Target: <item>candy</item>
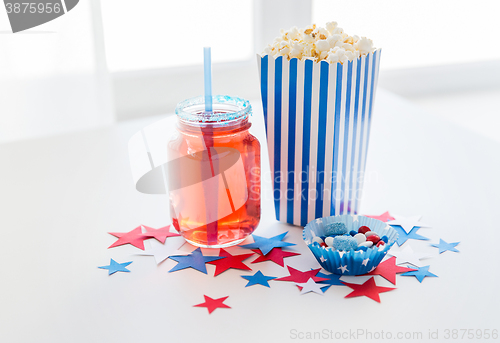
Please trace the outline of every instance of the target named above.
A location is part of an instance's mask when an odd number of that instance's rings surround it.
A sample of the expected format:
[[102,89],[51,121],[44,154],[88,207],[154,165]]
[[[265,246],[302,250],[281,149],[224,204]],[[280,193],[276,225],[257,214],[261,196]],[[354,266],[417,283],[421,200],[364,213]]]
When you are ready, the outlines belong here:
[[334,238],[332,237],[326,237],[324,242],[325,242],[326,245],[330,247],[334,246],[333,245],[333,242]]
[[369,227],[365,226],[361,226],[358,230],[358,233],[362,233],[365,234],[367,232],[371,231]]
[[317,242],[319,244],[323,243],[323,239],[319,237],[314,237],[312,241],[315,242]]
[[359,233],[357,234],[353,237],[357,240],[358,244],[362,243],[366,241],[366,237],[363,233]]
[[355,230],[352,230],[348,233],[352,236],[356,236],[354,235],[358,234]]
[[355,238],[348,236],[336,236],[334,237],[333,238],[333,247],[338,250],[345,251],[349,251],[357,248],[358,246],[357,241]]
[[380,237],[382,238],[380,239],[386,243],[388,243],[388,237],[384,235],[385,236]]
[[372,235],[371,235],[367,237],[367,241],[370,241],[374,243],[372,244],[376,244],[379,240],[380,242],[380,237],[378,235],[374,234]]
[[369,241],[365,241],[367,242],[364,242],[360,244],[359,243],[359,247],[365,247],[370,248],[373,244],[373,242]]
[[376,245],[376,247],[379,247],[385,245],[385,242],[383,240],[379,240]]
[[365,232],[365,236],[368,237],[372,235],[376,235],[376,233],[372,231],[367,231],[369,232]]
[[327,247],[326,242],[325,244],[324,242],[320,244],[320,246],[326,248]]
[[325,233],[327,236],[338,235],[342,235],[348,232],[347,228],[344,223],[338,222],[330,224],[328,224],[325,228]]
[[357,246],[359,247],[355,250],[358,250],[367,251],[367,247],[365,246]]

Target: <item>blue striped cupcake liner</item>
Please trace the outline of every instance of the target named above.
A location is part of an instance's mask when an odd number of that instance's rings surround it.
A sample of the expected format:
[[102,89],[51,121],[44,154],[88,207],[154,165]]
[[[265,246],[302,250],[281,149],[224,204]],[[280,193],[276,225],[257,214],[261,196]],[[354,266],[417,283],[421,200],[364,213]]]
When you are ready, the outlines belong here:
[[261,56],[257,55],[260,79],[262,103],[263,107],[273,187],[274,202],[277,220],[291,224],[303,226],[315,218],[344,214],[356,214],[359,208],[374,99],[378,77],[381,50],[377,49],[372,53],[344,64],[339,63],[331,64],[324,61],[314,62],[310,60],[301,61],[295,58],[289,60],[283,57]]
[[[379,220],[358,215],[340,215],[316,219],[307,224],[303,231],[303,239],[323,269],[335,274],[346,275],[360,275],[368,273],[376,268],[396,241],[398,237],[397,231],[389,225]],[[336,222],[340,222],[344,223],[349,231],[353,230],[357,232],[360,226],[367,226],[380,237],[384,236],[388,236],[388,243],[380,247],[369,248],[365,251],[361,250],[352,250],[347,252],[335,250],[330,247],[322,247],[317,243],[312,241],[314,237],[325,236],[325,228],[327,225]]]

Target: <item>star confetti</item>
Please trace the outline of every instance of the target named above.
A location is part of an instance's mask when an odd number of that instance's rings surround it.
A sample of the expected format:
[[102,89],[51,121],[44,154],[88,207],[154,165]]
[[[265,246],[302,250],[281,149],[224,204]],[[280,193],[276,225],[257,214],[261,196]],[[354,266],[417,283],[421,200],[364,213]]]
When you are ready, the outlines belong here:
[[381,276],[390,282],[395,285],[396,283],[396,274],[401,273],[412,271],[415,271],[416,269],[401,267],[396,265],[396,257],[393,256],[388,259],[380,263],[372,272],[368,273],[368,275],[379,275]]
[[254,243],[243,245],[241,247],[249,249],[260,249],[263,255],[267,255],[273,248],[291,246],[296,245],[293,243],[283,242],[282,240],[288,232],[286,232],[279,235],[269,238],[262,237],[254,235],[251,236],[254,238]]
[[288,270],[290,274],[289,276],[276,279],[276,281],[289,281],[297,283],[305,283],[311,278],[316,282],[325,281],[329,279],[325,278],[316,276],[320,270],[321,268],[316,269],[305,272],[300,271],[289,266],[287,266]]
[[367,217],[379,220],[385,222],[391,221],[396,219],[390,215],[388,211],[386,211],[386,212],[382,214],[377,216],[378,215],[364,215]]
[[300,294],[302,295],[307,293],[312,292],[322,295],[323,295],[323,291],[320,289],[329,286],[326,284],[317,283],[311,278],[310,277],[306,283],[297,283],[295,284],[301,288],[301,290]]
[[186,242],[182,237],[171,239],[171,240],[167,241],[163,244],[154,240],[150,241],[151,247],[146,248],[144,252],[137,253],[136,255],[149,256],[154,256],[156,263],[159,264],[165,260],[171,255],[176,252],[178,252],[178,249]]
[[123,263],[118,263],[112,259],[110,261],[110,265],[97,267],[101,269],[107,269],[108,271],[108,275],[111,275],[117,272],[131,272],[126,267],[132,263],[132,261]]
[[415,266],[420,267],[421,263],[420,259],[427,257],[428,257],[425,253],[421,253],[415,252],[413,250],[410,246],[406,246],[406,248],[400,251],[395,251],[389,250],[388,254],[396,257],[396,264],[409,263]]
[[393,228],[397,231],[398,235],[398,238],[396,242],[398,246],[400,246],[404,244],[408,239],[423,240],[429,240],[428,238],[417,234],[416,232],[421,228],[418,227],[414,228],[408,233],[402,228],[399,226],[393,226]]
[[438,248],[440,254],[446,251],[458,252],[460,251],[455,248],[460,242],[450,243],[445,242],[444,240],[440,239],[440,240],[439,244],[431,244],[431,246]]
[[180,234],[175,232],[171,232],[170,229],[170,225],[156,229],[143,225],[146,231],[147,232],[143,235],[149,238],[154,238],[160,242],[165,243],[167,237],[171,237],[180,236]]
[[241,277],[249,281],[245,287],[247,287],[258,284],[268,287],[270,287],[268,281],[271,280],[276,279],[276,277],[269,276],[265,276],[260,270],[258,272],[253,275],[241,275]]
[[108,233],[118,238],[118,240],[110,246],[107,249],[126,244],[130,244],[144,251],[144,245],[143,240],[151,238],[142,234],[142,230],[141,225],[129,232],[123,233],[114,233],[110,232]]
[[252,270],[247,266],[242,261],[252,256],[253,254],[232,255],[225,250],[220,248],[219,256],[224,258],[208,262],[206,263],[212,264],[216,266],[216,270],[215,271],[214,276],[216,276],[227,270],[231,268],[243,270]]
[[324,293],[328,289],[333,285],[337,285],[341,286],[345,285],[340,281],[341,276],[343,275],[331,274],[325,274],[321,272],[319,272],[315,275],[318,277],[325,278],[328,280],[321,281],[321,284],[326,284],[328,287],[322,289]]
[[428,271],[430,266],[428,266],[430,265],[418,268],[418,270],[412,271],[402,274],[402,276],[415,276],[418,280],[421,283],[425,277],[436,277],[438,276]]
[[301,254],[282,250],[282,248],[273,248],[267,255],[263,255],[260,251],[259,249],[253,249],[254,252],[260,255],[259,257],[252,262],[250,263],[257,263],[267,261],[272,261],[281,266],[282,267],[284,267],[284,258],[299,255]]
[[216,299],[212,299],[212,298],[205,295],[204,294],[205,302],[192,306],[195,307],[205,307],[209,310],[208,311],[210,315],[215,309],[220,308],[232,308],[223,303],[228,297],[228,296]]
[[397,225],[401,227],[408,233],[415,227],[429,227],[429,226],[419,221],[423,217],[421,216],[416,216],[406,217],[394,215],[395,219],[396,220],[390,221],[387,223],[392,226]]
[[387,292],[396,289],[396,288],[383,287],[377,286],[373,277],[372,277],[362,284],[344,283],[347,286],[353,289],[353,291],[344,297],[347,298],[362,296],[365,296],[371,299],[380,303],[379,293]]
[[190,267],[199,271],[203,273],[207,274],[205,263],[216,260],[222,259],[225,257],[215,256],[204,256],[200,248],[198,248],[191,253],[187,255],[179,255],[171,256],[169,258],[179,263],[168,272],[172,272]]

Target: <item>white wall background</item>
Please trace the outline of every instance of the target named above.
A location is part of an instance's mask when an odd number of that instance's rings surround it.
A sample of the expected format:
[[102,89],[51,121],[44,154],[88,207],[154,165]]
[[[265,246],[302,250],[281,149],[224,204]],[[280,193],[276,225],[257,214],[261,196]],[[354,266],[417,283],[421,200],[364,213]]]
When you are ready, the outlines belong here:
[[99,4],[96,0],[82,1],[71,11],[55,20],[38,27],[12,35],[6,12],[0,6],[0,142],[30,138],[61,133],[113,124],[115,118],[113,109],[109,75],[105,64]]

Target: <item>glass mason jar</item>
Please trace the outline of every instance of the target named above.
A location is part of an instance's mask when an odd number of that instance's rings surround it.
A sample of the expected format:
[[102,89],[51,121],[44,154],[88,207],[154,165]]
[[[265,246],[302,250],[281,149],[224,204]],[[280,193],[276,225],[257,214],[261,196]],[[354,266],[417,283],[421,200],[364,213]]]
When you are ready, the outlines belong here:
[[252,110],[249,102],[241,98],[218,95],[213,97],[213,112],[205,112],[203,96],[189,99],[179,103],[176,108],[177,121],[176,134],[168,144],[168,180],[171,216],[174,226],[187,241],[195,246],[219,248],[238,244],[255,230],[260,220],[261,175],[260,162],[260,144],[257,138],[249,133],[250,124],[249,119]]

